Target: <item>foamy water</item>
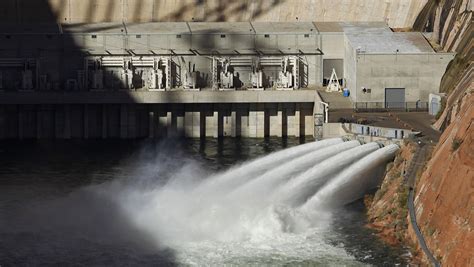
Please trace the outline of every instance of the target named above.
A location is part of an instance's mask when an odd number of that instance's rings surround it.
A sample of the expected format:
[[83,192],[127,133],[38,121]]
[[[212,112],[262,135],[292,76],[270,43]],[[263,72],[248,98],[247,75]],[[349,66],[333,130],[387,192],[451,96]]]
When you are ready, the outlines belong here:
[[[223,172],[212,174],[207,173],[191,162],[183,162],[166,184],[155,186],[151,185],[145,188],[122,188],[115,198],[134,225],[155,240],[157,247],[164,246],[172,248],[176,253],[179,263],[200,265],[233,263],[244,265],[250,263],[274,264],[291,262],[298,263],[310,262],[325,264],[353,264],[355,260],[340,246],[335,246],[325,241],[326,235],[331,232],[333,222],[332,210],[359,198],[368,190],[376,186],[378,177],[366,175],[384,167],[398,149],[395,144],[381,149],[377,143],[361,145],[357,141],[343,142],[340,138],[302,145],[274,153],[240,165]],[[167,168],[158,162],[158,168]],[[351,186],[358,189],[351,191]],[[327,198],[331,203],[320,198]],[[344,197],[338,197],[342,192]]]

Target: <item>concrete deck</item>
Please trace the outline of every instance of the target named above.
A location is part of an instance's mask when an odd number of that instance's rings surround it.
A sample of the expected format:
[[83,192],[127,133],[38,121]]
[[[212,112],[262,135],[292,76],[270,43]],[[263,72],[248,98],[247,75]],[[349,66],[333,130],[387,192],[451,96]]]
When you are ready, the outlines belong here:
[[185,103],[286,103],[314,103],[315,99],[319,100],[319,96],[315,90],[300,90],[288,91],[266,90],[264,91],[172,91],[160,92],[138,91],[108,91],[86,92],[0,92],[0,104],[82,104],[145,103]]

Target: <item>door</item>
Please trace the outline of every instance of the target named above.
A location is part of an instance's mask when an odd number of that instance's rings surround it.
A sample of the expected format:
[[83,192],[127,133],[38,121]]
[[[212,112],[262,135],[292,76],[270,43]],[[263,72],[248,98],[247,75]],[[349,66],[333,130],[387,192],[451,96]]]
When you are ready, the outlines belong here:
[[385,108],[405,108],[405,88],[385,88]]

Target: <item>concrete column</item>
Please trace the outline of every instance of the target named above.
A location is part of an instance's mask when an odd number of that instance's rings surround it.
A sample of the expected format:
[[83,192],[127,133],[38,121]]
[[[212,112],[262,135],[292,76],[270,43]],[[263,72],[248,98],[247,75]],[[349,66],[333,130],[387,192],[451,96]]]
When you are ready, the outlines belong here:
[[107,118],[108,112],[107,105],[103,104],[105,105],[102,105],[102,134],[101,134],[103,139],[105,139],[109,136],[107,136],[108,122],[108,116]]
[[84,139],[88,139],[89,137],[89,111],[88,106],[86,103],[83,107],[83,119]]
[[54,106],[54,138],[59,139],[64,138],[64,121],[62,120],[64,115],[64,109],[61,109],[59,105],[55,105],[57,106]]
[[304,118],[305,130],[304,135],[307,136],[314,136],[314,118],[312,110],[305,109],[304,112]]
[[198,112],[194,111],[193,113],[192,111],[192,137],[195,138],[199,138],[201,134],[201,129],[200,131],[201,123],[201,117],[200,112]]
[[155,136],[155,115],[154,111],[149,111],[148,114],[148,121],[149,125],[148,130],[149,128],[148,138],[154,138]]
[[168,137],[176,135],[175,134],[175,122],[173,122],[173,115],[171,111],[167,111],[166,119],[166,123],[167,135]]
[[178,116],[177,114],[176,119],[176,134],[180,136],[184,135],[184,116]]
[[212,114],[212,116],[206,116],[206,137],[213,137],[217,138],[218,136],[218,117],[219,119],[218,111],[214,111],[210,114]]
[[137,134],[136,116],[136,106],[133,104],[129,105],[128,106],[128,138],[136,138]]
[[300,106],[301,105],[297,104],[295,106],[295,113],[293,121],[294,135],[296,137],[300,137],[301,135],[301,123],[300,125],[301,119],[301,115]]
[[263,104],[250,104],[249,115],[249,137],[255,137],[260,138],[264,137],[265,129],[265,113],[263,109]]
[[274,136],[281,137],[282,135],[282,113],[277,104],[272,104],[274,105],[268,105],[267,111],[269,114],[269,134],[270,136]]
[[7,120],[5,107],[4,106],[0,106],[0,139],[2,139],[6,138],[8,129],[7,130],[7,125],[6,120]]
[[165,111],[163,110],[155,110],[155,119],[157,120],[157,124],[155,125],[157,130],[155,133],[155,137],[165,137],[167,134],[167,115]]
[[250,137],[249,124],[249,113],[247,108],[238,110],[238,115],[237,115],[240,119],[240,135],[243,137]]
[[43,113],[41,109],[41,105],[37,105],[36,108],[36,137],[37,139],[41,139],[42,137],[42,113]]
[[184,116],[184,135],[187,137],[193,137],[193,116],[192,111],[185,111]]
[[23,128],[24,113],[21,105],[18,105],[18,139],[20,139],[20,140],[24,138],[24,126]]
[[[240,129],[240,125],[238,125],[237,120],[237,111],[233,110],[231,112],[231,136],[236,138],[238,130]],[[239,122],[240,124],[240,119]]]
[[64,134],[63,138],[66,139],[70,139],[71,137],[71,112],[70,105],[66,104],[64,107]]
[[287,137],[288,135],[288,105],[282,105],[281,115],[281,119],[282,137]]
[[125,104],[121,104],[120,107],[120,138],[122,139],[126,139],[128,136],[128,114],[127,105]]

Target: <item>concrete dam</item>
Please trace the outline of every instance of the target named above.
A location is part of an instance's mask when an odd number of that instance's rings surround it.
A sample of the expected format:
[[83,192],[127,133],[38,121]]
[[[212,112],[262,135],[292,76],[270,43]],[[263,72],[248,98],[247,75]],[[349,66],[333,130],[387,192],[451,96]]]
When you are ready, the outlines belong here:
[[[0,45],[0,139],[51,138],[134,138],[174,136],[203,137],[237,136],[250,137],[281,136],[321,136],[323,124],[327,123],[328,103],[322,103],[321,92],[331,79],[333,71],[339,78],[337,84],[351,92],[343,108],[406,108],[427,106],[429,94],[438,92],[440,77],[454,53],[439,53],[434,51],[421,33],[393,33],[384,22],[179,22],[119,23],[110,22],[87,24],[1,24],[0,35],[3,39]],[[340,108],[337,103],[329,103],[329,110]]]

